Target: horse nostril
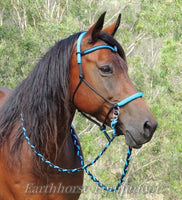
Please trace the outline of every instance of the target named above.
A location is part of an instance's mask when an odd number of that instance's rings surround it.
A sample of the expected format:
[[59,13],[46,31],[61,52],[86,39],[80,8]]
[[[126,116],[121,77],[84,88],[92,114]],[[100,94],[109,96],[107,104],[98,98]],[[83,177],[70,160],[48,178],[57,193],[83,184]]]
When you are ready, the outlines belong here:
[[144,124],[144,135],[146,139],[150,139],[152,136],[157,126],[157,125],[152,124],[152,122],[148,121],[147,120]]

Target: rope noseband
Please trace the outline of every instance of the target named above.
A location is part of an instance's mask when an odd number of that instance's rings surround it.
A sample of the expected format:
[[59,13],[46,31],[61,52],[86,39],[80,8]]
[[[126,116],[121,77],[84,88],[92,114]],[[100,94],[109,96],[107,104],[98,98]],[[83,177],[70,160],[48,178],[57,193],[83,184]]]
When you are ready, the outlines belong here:
[[[74,129],[72,125],[70,129],[70,133],[72,136],[74,145],[77,152],[77,156],[81,159],[80,160],[81,167],[73,169],[65,169],[55,165],[46,159],[41,153],[36,151],[35,146],[31,143],[30,139],[27,135],[27,132],[25,127],[24,126],[24,121],[23,114],[21,114],[21,124],[24,136],[27,141],[27,142],[37,156],[41,158],[41,160],[53,168],[60,172],[69,173],[79,172],[83,170],[87,171],[86,172],[89,176],[98,186],[107,191],[112,192],[118,190],[125,178],[126,173],[128,170],[129,162],[131,158],[131,154],[132,150],[129,146],[125,164],[121,177],[116,187],[115,188],[111,188],[107,186],[106,186],[102,183],[94,176],[91,173],[87,168],[97,162],[102,155],[103,155],[110,145],[111,143],[115,138],[118,135],[115,127],[117,126],[120,108],[121,107],[134,100],[144,95],[140,92],[135,94],[117,103],[113,103],[111,102],[106,98],[98,92],[84,79],[84,75],[83,75],[81,63],[82,63],[82,56],[100,49],[109,49],[114,52],[116,53],[117,52],[117,48],[115,45],[114,47],[107,45],[101,45],[82,51],[81,50],[81,42],[86,32],[84,32],[80,34],[80,35],[77,42],[77,62],[79,66],[80,78],[80,80],[73,94],[72,100],[74,104],[74,98],[77,91],[82,82],[83,82],[93,91],[111,105],[111,107],[106,116],[104,121],[102,125],[93,119],[88,116],[84,113],[80,111],[83,115],[84,116],[94,123],[100,127],[100,129],[105,135],[108,140],[108,141],[105,147],[97,157],[88,164],[84,164],[84,162],[83,157],[81,153],[81,149],[78,138]],[[111,138],[107,133],[105,124],[107,119],[112,111],[113,111],[113,118],[111,121],[111,127],[113,131]]]

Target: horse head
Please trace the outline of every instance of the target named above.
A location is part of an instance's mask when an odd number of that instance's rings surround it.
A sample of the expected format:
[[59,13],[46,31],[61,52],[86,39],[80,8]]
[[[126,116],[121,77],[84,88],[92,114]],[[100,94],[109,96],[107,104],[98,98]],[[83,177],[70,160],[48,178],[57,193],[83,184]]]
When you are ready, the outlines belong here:
[[[128,73],[128,69],[124,52],[121,46],[114,38],[114,36],[120,24],[120,14],[119,16],[116,22],[115,22],[106,28],[102,30],[104,22],[105,13],[103,13],[98,20],[88,31],[83,34],[80,44],[80,48],[81,52],[78,52],[78,49],[74,48],[72,54],[70,73],[70,97],[76,108],[94,117],[101,122],[105,121],[109,127],[112,119],[113,110],[111,110],[111,106],[138,92],[129,77]],[[117,134],[125,134],[126,144],[130,146],[130,147],[139,148],[146,142],[150,141],[157,126],[157,122],[143,98],[139,97],[119,108],[119,113],[117,127],[116,125]],[[78,56],[75,54],[80,54],[81,61],[78,61]],[[77,45],[78,47],[78,40]]]

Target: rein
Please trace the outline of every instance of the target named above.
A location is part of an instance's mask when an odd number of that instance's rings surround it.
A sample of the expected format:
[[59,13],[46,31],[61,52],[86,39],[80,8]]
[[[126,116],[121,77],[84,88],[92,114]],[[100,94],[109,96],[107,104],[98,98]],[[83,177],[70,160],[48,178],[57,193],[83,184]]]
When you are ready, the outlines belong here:
[[44,157],[41,153],[37,152],[34,145],[32,143],[31,145],[30,139],[27,135],[26,133],[26,129],[24,126],[24,121],[22,113],[21,116],[21,124],[23,131],[24,136],[27,141],[27,142],[36,155],[41,158],[42,161],[51,167],[60,172],[66,173],[71,174],[69,173],[79,172],[83,170],[87,171],[86,172],[93,181],[100,187],[104,190],[108,191],[109,192],[113,192],[118,190],[125,178],[125,176],[128,170],[129,164],[131,157],[132,148],[128,148],[127,159],[126,157],[125,165],[123,170],[122,175],[116,187],[115,188],[111,188],[105,185],[96,178],[87,168],[91,166],[97,162],[106,151],[109,147],[110,145],[117,135],[113,133],[112,137],[111,137],[109,142],[107,143],[105,147],[98,155],[98,156],[89,163],[88,164],[84,164],[84,162],[83,157],[81,153],[81,149],[78,138],[74,129],[73,126],[71,126],[70,133],[72,136],[74,145],[76,149],[77,153],[77,155],[80,159],[80,161],[81,167],[72,169],[68,169],[62,168],[56,165],[55,165]]
[[[98,161],[99,159],[105,152],[108,148],[112,142],[119,134],[117,134],[116,127],[118,120],[120,110],[120,106],[121,107],[134,100],[144,95],[141,92],[134,94],[123,100],[117,103],[113,103],[103,96],[92,87],[84,78],[84,76],[82,70],[82,56],[100,49],[109,49],[115,53],[117,53],[117,48],[115,45],[114,47],[107,45],[101,45],[82,51],[81,50],[81,42],[86,32],[84,32],[80,34],[80,35],[77,42],[77,62],[79,66],[79,70],[80,74],[79,76],[80,80],[73,94],[72,101],[74,104],[74,98],[77,91],[82,82],[83,82],[94,92],[111,105],[111,107],[106,116],[104,121],[102,125],[79,110],[82,114],[84,116],[91,121],[96,124],[105,135],[108,141],[104,149],[100,152],[98,156],[89,163],[88,164],[84,164],[84,162],[83,157],[81,153],[81,149],[78,138],[74,129],[72,125],[70,129],[70,134],[72,135],[73,141],[77,154],[77,155],[80,159],[80,161],[81,167],[72,169],[65,169],[55,165],[49,161],[40,153],[36,151],[35,147],[31,142],[29,137],[27,136],[26,129],[24,126],[24,120],[22,112],[21,115],[21,125],[25,139],[27,140],[27,142],[37,156],[41,158],[41,160],[51,167],[55,169],[60,172],[69,173],[79,172],[83,170],[87,171],[86,172],[93,181],[100,187],[105,190],[109,192],[113,192],[117,190],[121,185],[125,178],[126,172],[128,171],[129,163],[130,162],[132,149],[129,147],[123,171],[120,179],[116,187],[115,188],[111,188],[107,186],[106,186],[97,179],[88,169],[88,167],[89,167]],[[113,118],[111,121],[111,127],[113,131],[111,138],[107,133],[106,130],[106,126],[105,124],[107,119],[112,111],[113,111]]]

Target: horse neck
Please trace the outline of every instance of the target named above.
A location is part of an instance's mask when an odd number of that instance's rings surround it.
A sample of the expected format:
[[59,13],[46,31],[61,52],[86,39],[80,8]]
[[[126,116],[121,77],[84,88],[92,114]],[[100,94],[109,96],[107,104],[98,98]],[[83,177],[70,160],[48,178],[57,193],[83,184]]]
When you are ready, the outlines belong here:
[[[66,162],[72,158],[69,157],[73,154],[74,148],[73,141],[72,137],[70,133],[70,128],[68,128],[68,130],[63,129],[59,126],[62,126],[62,122],[60,125],[58,123],[58,130],[61,130],[59,131],[58,132],[57,141],[57,145],[58,151],[56,150],[55,145],[56,144],[52,144],[52,148],[50,145],[50,151],[52,156],[49,160],[59,165],[63,163],[65,164],[62,166],[66,166],[67,164]],[[68,127],[71,127],[72,122],[75,114],[75,110],[72,110],[70,116],[70,118],[68,122]],[[61,119],[60,120],[61,122]]]

